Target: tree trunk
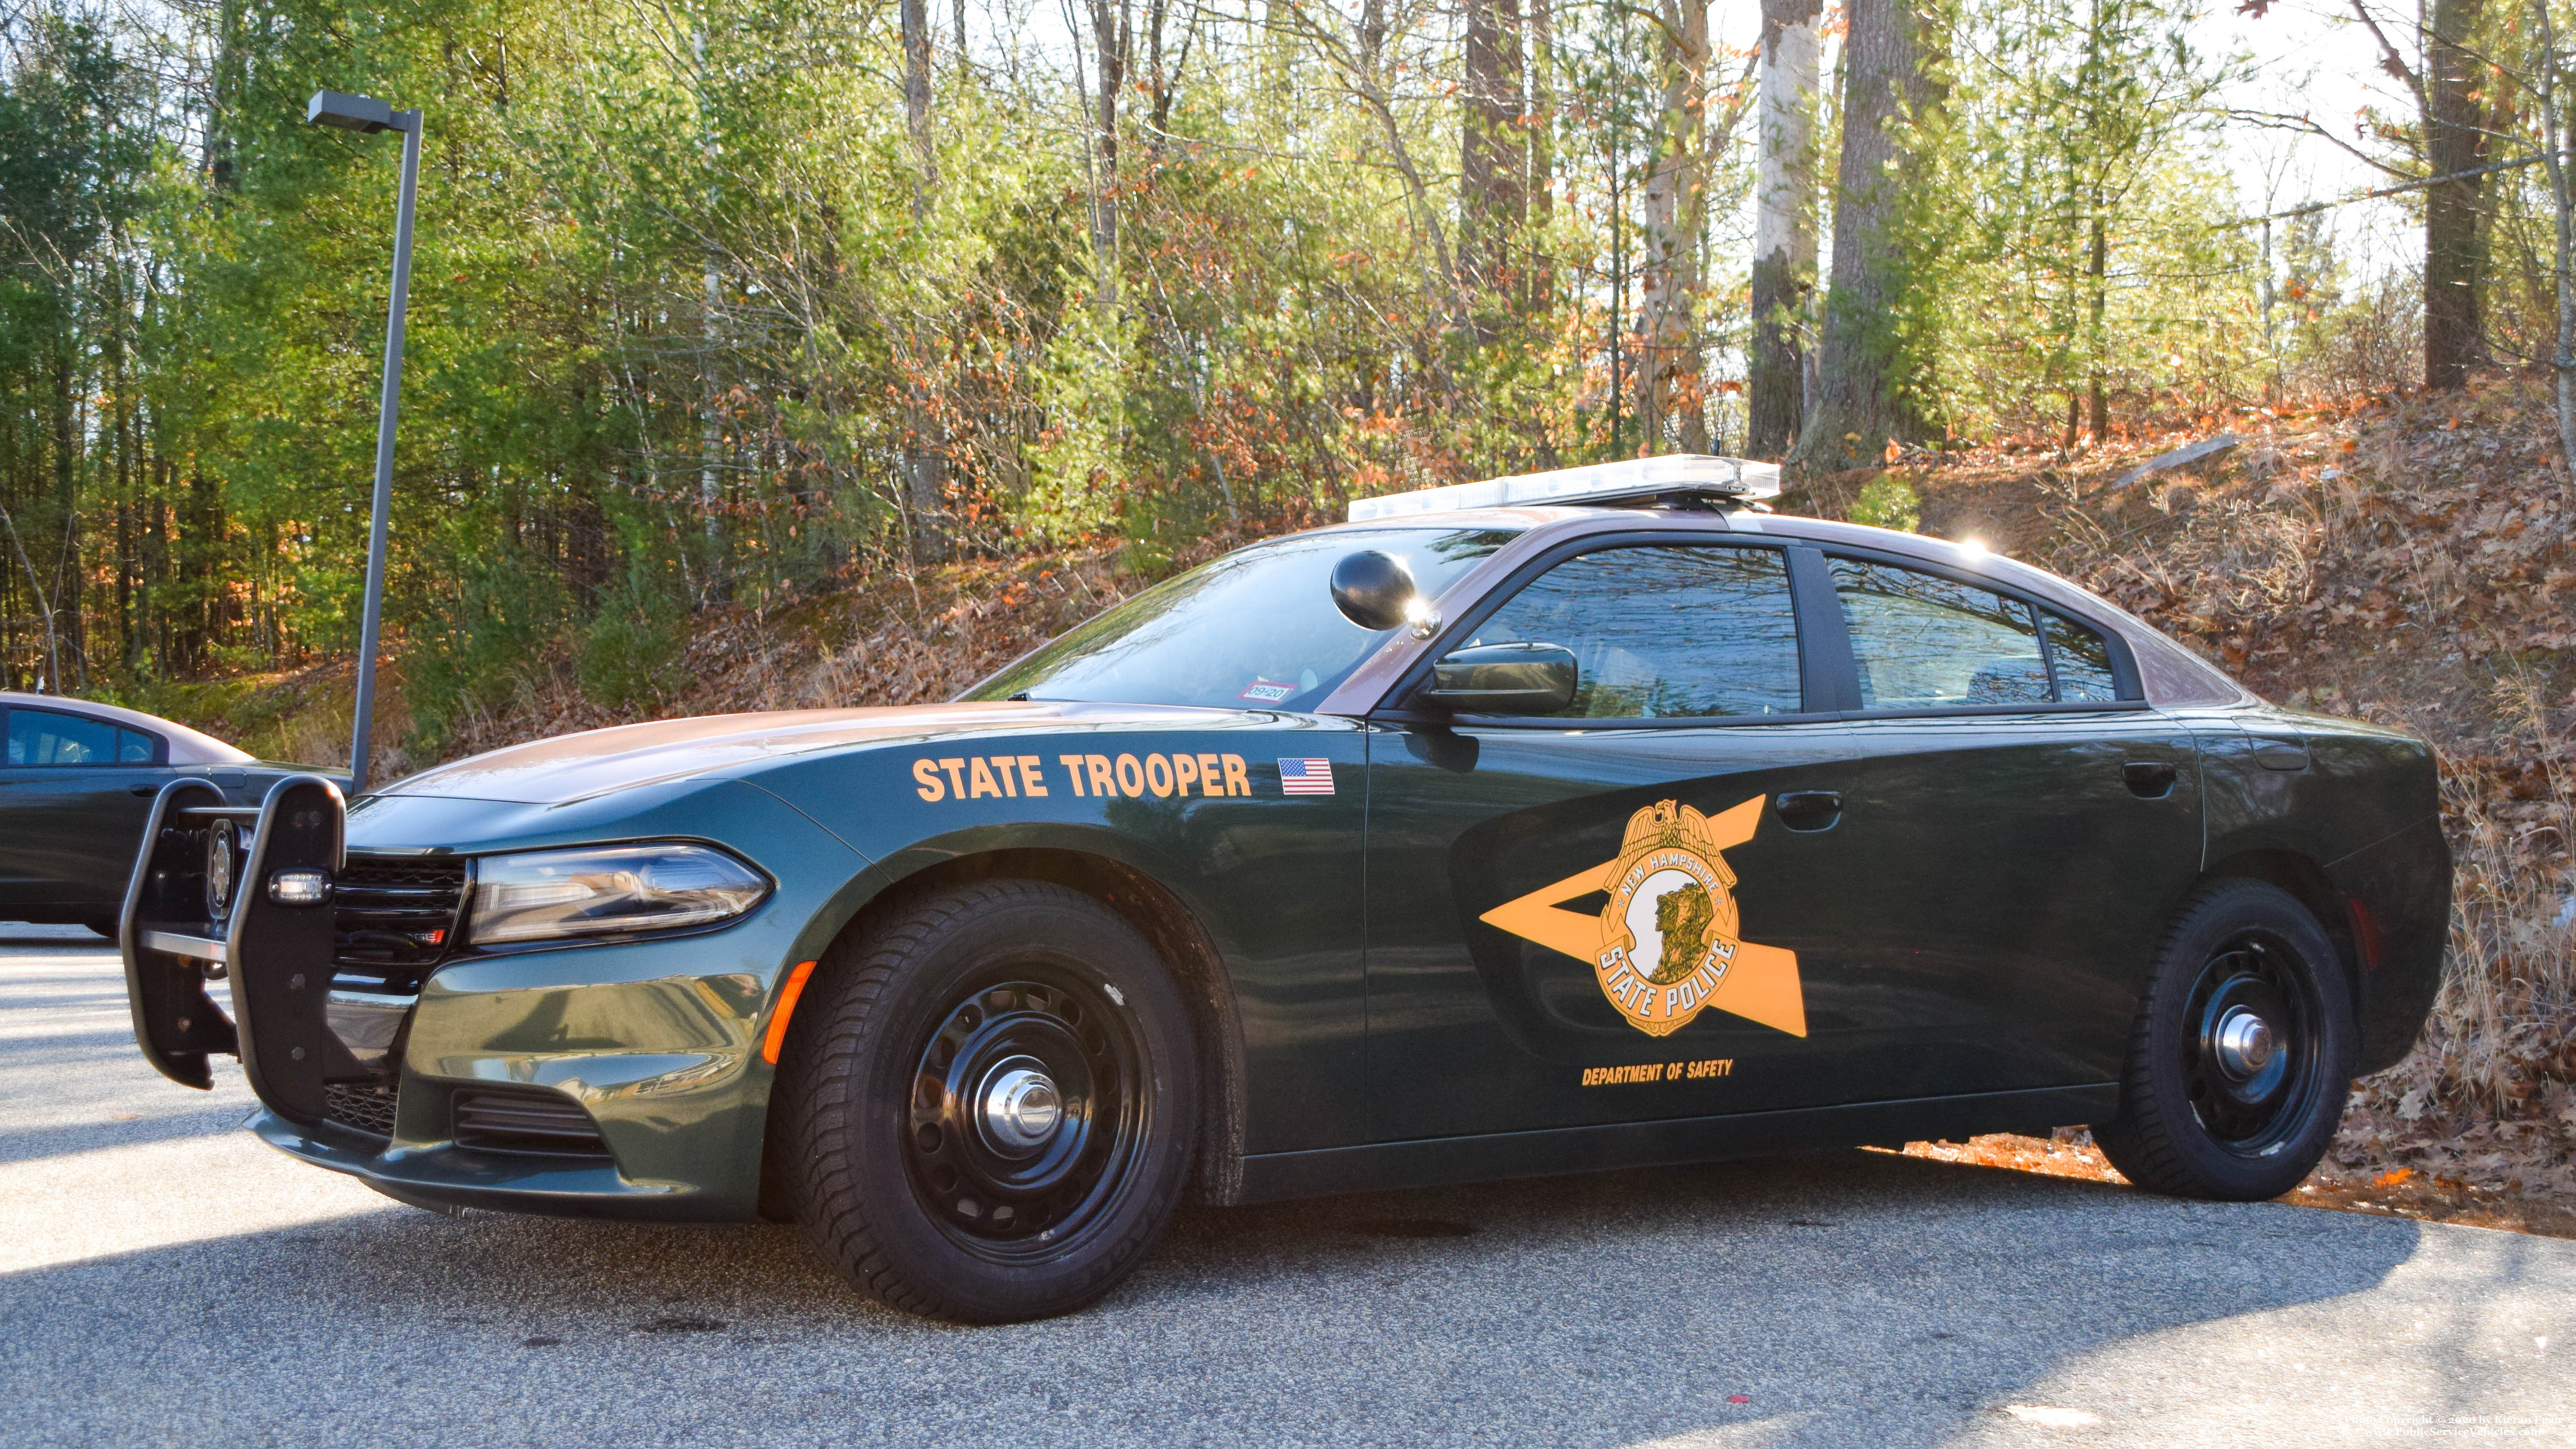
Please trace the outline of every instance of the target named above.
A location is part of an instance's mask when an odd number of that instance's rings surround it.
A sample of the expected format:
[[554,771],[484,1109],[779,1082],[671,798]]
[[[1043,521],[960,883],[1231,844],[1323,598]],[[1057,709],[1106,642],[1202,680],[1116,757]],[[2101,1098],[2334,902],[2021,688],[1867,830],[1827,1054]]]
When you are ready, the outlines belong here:
[[1461,223],[1457,259],[1460,289],[1472,295],[1507,285],[1511,244],[1526,216],[1521,87],[1522,71],[1519,0],[1466,0],[1460,200]]
[[1815,283],[1815,107],[1819,65],[1821,0],[1764,0],[1757,117],[1757,211],[1751,298],[1753,337],[1748,386],[1749,452],[1755,456],[1776,456],[1795,444],[1804,418],[1806,319]]
[[916,162],[912,209],[916,222],[926,215],[938,181],[932,125],[932,101],[931,78],[932,42],[925,0],[900,0],[901,41],[905,59],[904,96],[906,123]]
[[2097,446],[2108,438],[2109,428],[2105,366],[2108,350],[2106,318],[2107,306],[2107,220],[2103,211],[2104,201],[2097,193],[2089,228],[2089,256],[2087,265],[2089,382],[2088,386],[2089,430]]
[[1836,183],[1832,268],[1821,344],[1819,373],[1804,429],[1790,460],[1800,470],[1828,470],[1876,460],[1888,443],[1921,436],[1924,423],[1911,391],[1897,319],[1911,302],[1914,283],[1900,228],[1905,203],[1901,133],[1914,129],[1914,119],[1941,103],[1940,89],[1926,74],[1927,36],[1910,10],[1895,0],[1851,0],[1845,60],[1843,138]]
[[1526,307],[1534,315],[1553,307],[1553,257],[1546,249],[1553,211],[1554,63],[1552,25],[1552,0],[1529,0],[1527,12],[1530,44],[1529,124],[1528,128],[1529,174],[1527,224],[1532,243],[1526,290]]
[[1092,225],[1095,299],[1102,307],[1115,310],[1120,288],[1118,256],[1119,224],[1117,195],[1119,155],[1118,106],[1126,81],[1132,27],[1129,0],[1089,0],[1097,64],[1093,146],[1094,158]]
[[[86,688],[84,621],[85,571],[81,567],[79,468],[84,432],[77,413],[75,363],[68,328],[56,341],[54,365],[54,442],[53,457],[60,524],[50,609],[63,615],[59,625],[49,618],[48,627],[62,639],[69,658],[57,664],[52,689],[59,694],[73,686],[60,675],[65,668],[78,674],[80,686]],[[64,308],[65,319],[70,324],[70,308]]]
[[[2561,469],[2570,482],[2576,482],[2576,179],[2561,148],[2561,72],[2556,51],[2554,26],[2546,0],[2532,0],[2530,7],[2537,39],[2532,67],[2540,113],[2541,154],[2552,203],[2553,221],[2552,269],[2556,320],[2553,368]],[[2566,143],[2576,146],[2576,116],[2571,116]]]
[[[2486,257],[2484,212],[2487,177],[2477,176],[2443,182],[2426,191],[2424,295],[2425,386],[2436,390],[2463,385],[2470,366],[2484,354],[2480,301]],[[2431,176],[2447,176],[2486,165],[2491,156],[2484,124],[2488,108],[2477,96],[2488,85],[2487,69],[2473,49],[2485,0],[2432,0],[2425,96],[2426,156]]]
[[[919,381],[928,372],[927,358],[916,357],[908,372],[903,462],[916,561],[940,554],[941,520],[945,486],[945,459],[940,428]],[[916,224],[927,218],[939,183],[933,127],[931,76],[932,41],[925,0],[901,0],[900,19],[905,65],[904,95],[907,130],[917,163],[911,211]]]
[[1642,201],[1645,250],[1641,291],[1643,346],[1640,379],[1641,427],[1647,452],[1661,452],[1668,420],[1679,422],[1676,441],[1683,452],[1704,453],[1708,447],[1700,389],[1700,368],[1693,313],[1700,280],[1700,237],[1706,202],[1703,144],[1709,54],[1707,0],[1662,0],[1661,63],[1664,86],[1654,165]]

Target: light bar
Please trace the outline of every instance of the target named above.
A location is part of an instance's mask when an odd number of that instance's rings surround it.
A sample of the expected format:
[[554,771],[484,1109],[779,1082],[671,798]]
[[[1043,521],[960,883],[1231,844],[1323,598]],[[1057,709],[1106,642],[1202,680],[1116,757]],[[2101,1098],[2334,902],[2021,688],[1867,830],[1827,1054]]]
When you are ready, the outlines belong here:
[[1780,468],[1775,464],[1703,455],[1666,455],[1471,482],[1353,501],[1348,512],[1351,522],[1376,521],[1418,515],[1500,507],[1598,503],[1676,493],[1705,493],[1746,500],[1774,498],[1780,491]]

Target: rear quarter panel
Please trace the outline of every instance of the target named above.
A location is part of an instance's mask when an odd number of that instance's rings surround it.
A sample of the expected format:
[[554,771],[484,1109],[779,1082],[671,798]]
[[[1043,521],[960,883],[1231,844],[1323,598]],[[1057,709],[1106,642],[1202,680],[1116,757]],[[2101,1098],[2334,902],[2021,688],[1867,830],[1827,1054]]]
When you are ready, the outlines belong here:
[[[2266,707],[2201,712],[2192,721],[2202,754],[2207,807],[2205,867],[2213,872],[2274,877],[2305,899],[2342,951],[2356,987],[2360,1071],[2378,1071],[2405,1057],[2418,1034],[2438,986],[2451,904],[2451,860],[2440,826],[2437,766],[2429,745],[2401,732],[2358,722]],[[2305,749],[2309,765],[2301,770],[2268,769],[2260,760],[2267,747],[2286,744]]]

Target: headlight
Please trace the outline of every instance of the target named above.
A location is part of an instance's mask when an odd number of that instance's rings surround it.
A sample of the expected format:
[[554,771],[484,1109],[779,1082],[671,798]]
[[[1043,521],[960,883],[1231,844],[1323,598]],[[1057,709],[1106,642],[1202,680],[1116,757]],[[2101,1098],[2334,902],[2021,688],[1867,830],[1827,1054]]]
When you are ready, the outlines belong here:
[[484,945],[699,926],[732,918],[759,903],[769,891],[768,881],[736,858],[707,846],[670,843],[583,848],[481,857],[466,931],[471,942]]

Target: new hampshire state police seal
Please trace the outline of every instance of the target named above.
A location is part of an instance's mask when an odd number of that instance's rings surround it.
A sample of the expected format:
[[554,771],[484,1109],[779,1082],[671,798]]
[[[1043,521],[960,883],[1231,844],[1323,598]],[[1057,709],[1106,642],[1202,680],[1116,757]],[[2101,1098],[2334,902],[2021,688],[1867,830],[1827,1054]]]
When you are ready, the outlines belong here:
[[[1593,967],[1605,997],[1632,1027],[1657,1038],[1677,1032],[1708,1008],[1797,1036],[1806,1035],[1802,987],[1794,951],[1740,938],[1735,872],[1720,853],[1753,840],[1768,798],[1757,795],[1711,817],[1670,799],[1635,811],[1627,821],[1618,855],[1484,911],[1482,922]],[[1597,915],[1563,908],[1567,901],[1605,891],[1610,903]]]
[[1707,818],[1691,807],[1666,801],[1638,810],[1629,820],[1602,914],[1602,945],[1594,963],[1603,994],[1634,1026],[1652,1036],[1666,1036],[1691,1022],[1719,989],[1741,950],[1738,908],[1732,892],[1737,879],[1712,838]]

